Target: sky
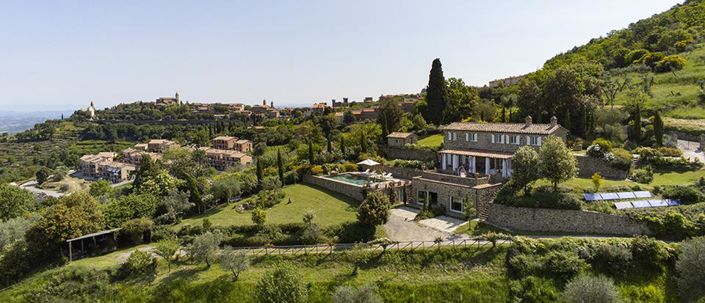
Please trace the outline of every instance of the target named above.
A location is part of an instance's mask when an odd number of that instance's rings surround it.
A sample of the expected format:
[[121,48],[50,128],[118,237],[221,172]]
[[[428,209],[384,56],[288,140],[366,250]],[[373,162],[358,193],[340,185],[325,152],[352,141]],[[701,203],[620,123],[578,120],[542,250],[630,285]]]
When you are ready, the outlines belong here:
[[308,1],[177,1],[80,1],[0,0],[0,111],[74,110],[94,102],[99,109],[123,102],[149,101],[178,92],[182,100],[194,102],[257,103],[264,99],[275,102],[275,106],[304,105],[346,97],[358,101],[367,96],[376,98],[383,94],[418,93],[427,83],[432,59],[441,58],[445,76],[462,78],[467,84],[481,86],[491,80],[535,71],[550,57],[636,21],[666,10],[683,1],[663,0],[593,0],[589,1],[531,0],[480,1],[476,0],[440,1],[402,0]]

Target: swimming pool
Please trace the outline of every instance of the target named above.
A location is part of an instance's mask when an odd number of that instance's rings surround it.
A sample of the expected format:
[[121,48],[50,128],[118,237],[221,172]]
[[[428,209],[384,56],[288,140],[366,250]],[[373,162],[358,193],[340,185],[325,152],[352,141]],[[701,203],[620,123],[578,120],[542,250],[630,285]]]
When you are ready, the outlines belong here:
[[351,184],[359,186],[363,186],[364,185],[369,181],[374,182],[372,183],[383,181],[377,178],[374,178],[361,175],[351,174],[337,174],[339,175],[331,176],[325,176],[325,178],[327,178],[332,179]]

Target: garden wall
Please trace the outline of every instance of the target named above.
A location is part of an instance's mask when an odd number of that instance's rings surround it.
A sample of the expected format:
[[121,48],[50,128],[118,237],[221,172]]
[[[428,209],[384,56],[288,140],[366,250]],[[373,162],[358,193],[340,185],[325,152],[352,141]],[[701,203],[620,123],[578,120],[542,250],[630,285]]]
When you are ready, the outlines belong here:
[[627,178],[627,171],[612,167],[609,163],[603,160],[598,158],[594,158],[586,155],[575,155],[578,166],[578,176],[584,178],[590,178],[595,172],[599,172],[604,178],[608,179],[619,180],[623,180]]
[[587,211],[514,207],[491,203],[489,207],[489,211],[486,222],[492,225],[502,228],[521,231],[540,232],[577,233],[615,235],[638,235],[651,234],[646,226],[625,216],[600,213]]
[[414,177],[423,175],[423,171],[419,169],[402,167],[392,167],[383,165],[376,168],[388,173],[392,173],[393,177],[397,178],[406,179],[411,179]]
[[436,151],[429,149],[414,149],[398,148],[390,147],[383,145],[379,145],[379,149],[385,156],[385,158],[392,159],[416,160],[423,161],[432,161],[437,162],[437,155]]
[[360,201],[364,200],[362,188],[354,185],[318,176],[306,175],[302,178],[304,183],[310,184],[325,188],[329,190],[346,196],[354,199]]

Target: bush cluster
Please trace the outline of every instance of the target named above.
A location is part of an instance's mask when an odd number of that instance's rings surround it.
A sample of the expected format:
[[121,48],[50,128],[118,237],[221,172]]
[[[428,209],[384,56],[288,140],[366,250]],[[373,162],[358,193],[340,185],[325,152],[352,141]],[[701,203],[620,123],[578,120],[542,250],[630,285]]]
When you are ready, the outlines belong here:
[[653,180],[653,171],[650,166],[646,166],[646,167],[638,169],[634,169],[630,174],[630,179],[631,179],[636,182],[640,183],[645,184],[651,183]]
[[524,193],[523,195],[518,195],[516,190],[509,183],[500,190],[495,198],[494,203],[517,207],[536,208],[561,209],[580,210],[582,207],[580,198],[576,194],[569,192],[554,192],[547,187],[539,187],[528,193]]
[[636,220],[646,224],[656,237],[671,240],[681,240],[692,237],[705,235],[705,205],[701,204],[685,206],[670,210],[646,210],[628,213],[629,216]]

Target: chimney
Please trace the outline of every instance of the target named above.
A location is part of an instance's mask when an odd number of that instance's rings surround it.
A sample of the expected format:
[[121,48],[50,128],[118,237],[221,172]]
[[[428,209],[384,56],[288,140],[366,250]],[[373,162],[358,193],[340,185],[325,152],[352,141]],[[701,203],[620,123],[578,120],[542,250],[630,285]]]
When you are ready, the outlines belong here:
[[270,107],[274,108],[273,103],[273,101],[270,101]]
[[525,119],[525,127],[531,126],[532,124],[532,118],[531,116],[527,116]]
[[557,118],[554,116],[552,116],[550,120],[550,126],[551,128],[555,127],[558,123]]
[[348,103],[348,99],[349,98],[345,97],[344,96],[343,101],[346,105]]

